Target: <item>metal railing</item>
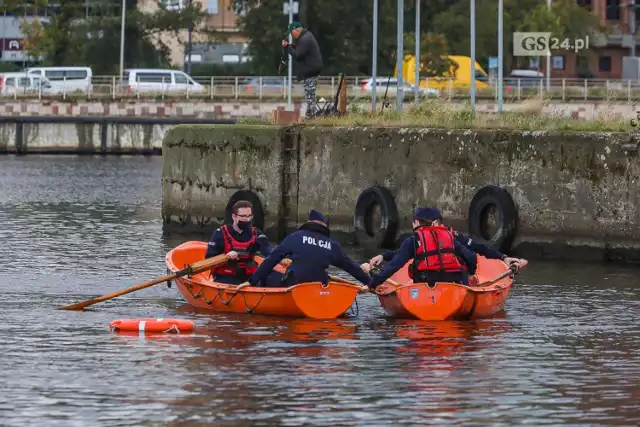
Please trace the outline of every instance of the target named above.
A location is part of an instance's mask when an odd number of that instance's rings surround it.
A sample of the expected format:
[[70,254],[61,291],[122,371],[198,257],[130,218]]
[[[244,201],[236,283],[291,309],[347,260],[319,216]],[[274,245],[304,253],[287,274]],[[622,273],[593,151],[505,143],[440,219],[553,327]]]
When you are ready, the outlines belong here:
[[[91,100],[126,99],[163,100],[168,99],[233,100],[258,100],[279,102],[287,100],[287,76],[236,77],[220,76],[209,77],[193,76],[198,85],[185,84],[149,83],[120,84],[118,76],[93,76],[90,86],[77,91],[67,87],[67,82],[52,82],[58,87],[55,91],[45,88],[0,88],[0,99],[54,99]],[[640,80],[568,79],[551,79],[548,88],[545,79],[522,79],[506,78],[503,84],[503,101],[510,102],[540,97],[565,101],[640,101]],[[435,97],[465,100],[469,98],[469,83],[446,79],[424,78],[421,82],[421,97]],[[370,77],[362,76],[346,77],[348,96],[352,102],[371,99],[372,89],[365,84]],[[316,95],[320,98],[332,99],[335,95],[340,77],[321,76],[318,80]],[[495,82],[480,82],[476,86],[476,99],[497,100],[497,86]],[[304,92],[302,84],[294,81],[292,88],[292,99],[304,99]],[[382,98],[385,94],[387,76],[381,76],[378,81],[377,97]],[[404,89],[405,100],[413,99],[413,89],[407,85]],[[397,87],[391,84],[388,89],[387,97],[395,99]],[[436,90],[437,94],[427,93],[425,87]]]

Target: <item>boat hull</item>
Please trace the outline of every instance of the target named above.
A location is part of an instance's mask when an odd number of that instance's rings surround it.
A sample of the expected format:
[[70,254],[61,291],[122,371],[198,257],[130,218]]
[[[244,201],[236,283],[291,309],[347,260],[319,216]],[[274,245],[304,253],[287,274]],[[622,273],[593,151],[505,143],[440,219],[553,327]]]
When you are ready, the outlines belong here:
[[[490,285],[470,287],[454,283],[437,283],[432,287],[425,283],[413,283],[408,274],[409,261],[403,268],[390,278],[401,286],[393,286],[386,283],[379,288],[377,293],[381,305],[388,316],[403,318],[410,318],[424,320],[464,320],[484,318],[490,317],[503,310],[512,285],[513,278],[508,276]],[[480,283],[487,281],[509,269],[501,260],[490,260],[478,255],[478,279]]]
[[[189,277],[182,277],[175,279],[176,286],[186,302],[195,307],[220,312],[247,313],[288,317],[323,319],[332,319],[343,315],[353,304],[362,287],[354,283],[330,281],[326,286],[319,282],[303,283],[287,288],[261,287],[246,286],[239,289],[236,286],[213,282],[208,271]],[[166,259],[168,269],[174,272],[193,262],[203,259],[206,252],[207,242],[192,241],[181,244],[168,253]],[[274,270],[284,273],[284,268],[279,264]],[[255,257],[258,264],[264,260],[260,257]]]

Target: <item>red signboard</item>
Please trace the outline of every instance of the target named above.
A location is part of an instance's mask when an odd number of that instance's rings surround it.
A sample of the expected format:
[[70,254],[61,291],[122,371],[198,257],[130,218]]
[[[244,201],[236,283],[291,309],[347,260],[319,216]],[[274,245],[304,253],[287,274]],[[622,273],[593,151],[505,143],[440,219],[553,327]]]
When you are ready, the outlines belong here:
[[1,39],[0,46],[3,51],[19,51],[23,50],[23,43],[24,43],[23,39],[11,39],[5,38],[7,39]]

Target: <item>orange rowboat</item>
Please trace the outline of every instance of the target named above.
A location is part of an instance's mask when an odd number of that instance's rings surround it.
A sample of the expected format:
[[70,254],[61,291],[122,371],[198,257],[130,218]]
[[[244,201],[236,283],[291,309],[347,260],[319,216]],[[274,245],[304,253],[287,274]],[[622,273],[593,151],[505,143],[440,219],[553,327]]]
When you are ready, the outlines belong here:
[[[478,255],[478,272],[476,276],[481,286],[468,286],[452,283],[437,283],[432,287],[425,283],[415,283],[409,278],[408,271],[411,260],[390,278],[396,285],[386,282],[377,288],[376,292],[386,314],[393,317],[406,318],[416,318],[422,320],[464,320],[490,317],[502,310],[509,294],[513,280],[513,271],[502,261],[488,259]],[[523,268],[524,264],[518,267]]]
[[[288,288],[261,287],[229,285],[215,282],[211,279],[209,270],[190,277],[185,276],[174,279],[178,289],[186,301],[192,306],[216,311],[243,313],[250,313],[290,317],[325,319],[332,319],[343,315],[353,304],[359,292],[363,292],[363,287],[347,280],[331,281],[325,286],[318,282],[297,284]],[[184,266],[205,258],[207,242],[191,241],[177,246],[166,255],[167,268],[172,272],[181,270]],[[284,274],[285,268],[279,264],[275,270]],[[256,262],[261,263],[263,258],[255,256]]]

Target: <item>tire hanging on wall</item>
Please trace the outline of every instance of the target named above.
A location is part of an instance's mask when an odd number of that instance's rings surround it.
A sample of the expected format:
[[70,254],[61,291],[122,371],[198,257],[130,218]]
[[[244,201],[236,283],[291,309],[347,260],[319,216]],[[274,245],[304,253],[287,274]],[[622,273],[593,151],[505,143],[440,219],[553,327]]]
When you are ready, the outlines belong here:
[[261,230],[264,230],[264,210],[261,202],[258,196],[253,192],[249,190],[240,190],[233,194],[229,200],[225,209],[225,224],[232,224],[232,208],[235,203],[240,200],[249,201],[253,206],[253,226]]
[[[505,253],[509,251],[517,234],[517,230],[519,219],[518,210],[516,205],[508,191],[492,184],[481,188],[477,191],[472,200],[469,207],[468,220],[468,230],[471,237],[478,241]],[[488,214],[493,206],[497,212],[497,229],[493,235],[489,235],[488,224],[487,225]]]
[[[398,209],[394,198],[387,188],[379,186],[374,186],[368,188],[361,192],[356,202],[354,220],[355,233],[358,244],[366,248],[382,248],[391,246],[396,240],[398,229]],[[374,231],[371,217],[377,204],[380,207],[381,215],[380,227]]]

